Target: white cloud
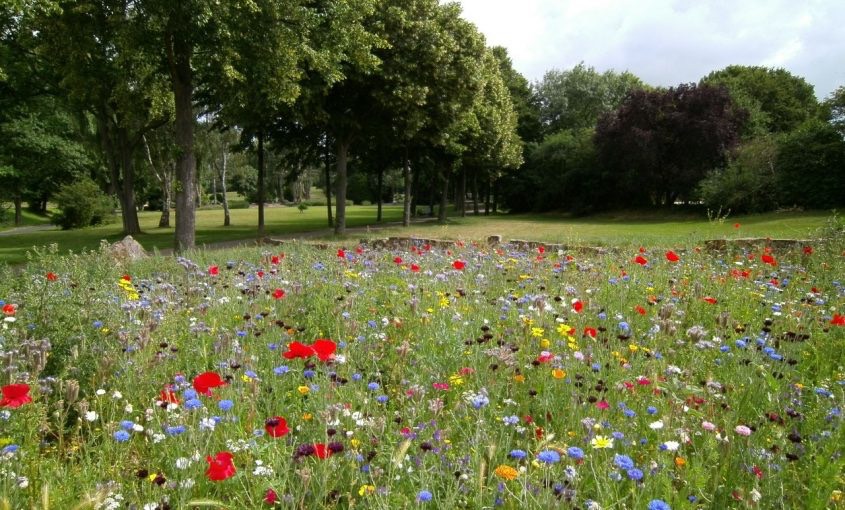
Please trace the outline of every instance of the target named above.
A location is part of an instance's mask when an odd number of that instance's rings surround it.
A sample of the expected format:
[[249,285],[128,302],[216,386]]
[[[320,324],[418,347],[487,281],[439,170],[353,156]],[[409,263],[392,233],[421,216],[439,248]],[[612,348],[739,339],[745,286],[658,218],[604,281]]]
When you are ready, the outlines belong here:
[[700,0],[696,2],[685,0],[461,0],[465,18],[475,23],[491,45],[500,45],[507,48],[517,70],[534,82],[552,68],[567,69],[582,61],[598,70],[629,70],[650,84],[667,86],[696,81],[710,72],[734,64],[782,67],[814,84],[818,97],[823,98],[838,86],[845,85],[845,39],[841,35],[841,28],[845,23],[845,0]]

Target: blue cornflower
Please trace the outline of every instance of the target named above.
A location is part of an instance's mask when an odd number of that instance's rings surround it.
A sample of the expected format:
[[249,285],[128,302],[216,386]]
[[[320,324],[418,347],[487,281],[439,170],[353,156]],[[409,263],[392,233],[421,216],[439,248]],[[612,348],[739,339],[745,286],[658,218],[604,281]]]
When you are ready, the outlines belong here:
[[234,407],[234,403],[233,401],[228,399],[226,399],[219,401],[218,408],[225,412],[230,410]]
[[93,322],[93,327],[97,329],[102,328],[103,324],[103,322],[98,320]]
[[528,454],[524,451],[519,449],[515,449],[510,451],[509,456],[515,459],[521,459],[525,458]]
[[747,342],[745,340],[739,339],[735,341],[735,346],[740,349],[743,349],[747,346]]
[[244,373],[244,375],[252,379],[258,379],[258,377],[257,373],[251,370],[246,370]]
[[658,412],[657,408],[653,406],[649,406],[647,409],[648,414],[653,415],[657,413]]
[[124,420],[120,422],[120,427],[124,430],[130,431],[134,428],[134,423],[128,420]]
[[618,322],[618,327],[621,332],[625,333],[630,331],[630,326],[627,322],[623,321]]
[[121,442],[125,442],[129,440],[131,436],[130,435],[127,431],[123,430],[117,430],[113,435],[113,437],[116,441]]
[[627,471],[628,470],[634,468],[635,465],[633,461],[630,457],[626,455],[616,454],[614,457],[614,464],[619,468]]
[[489,404],[489,399],[486,395],[478,394],[473,397],[471,401],[472,404],[475,409],[479,409]]
[[192,399],[186,400],[184,406],[186,409],[190,410],[202,408],[203,406],[202,402],[199,399],[193,398]]
[[376,397],[376,401],[380,403],[385,403],[389,400],[388,396],[384,395],[379,395],[381,396]]
[[378,390],[380,386],[379,385],[377,382],[371,382],[369,383],[368,383],[367,387],[369,390],[374,391]]
[[303,371],[303,376],[306,378],[313,378],[316,374],[315,370],[307,369]]
[[359,373],[354,373],[351,377],[352,380],[354,381],[358,381],[362,379],[362,375]]
[[595,372],[599,372],[601,368],[601,364],[599,363],[593,363],[591,366],[592,371]]
[[420,502],[426,502],[430,501],[433,497],[433,495],[430,491],[426,490],[420,490],[417,496],[417,501]]
[[553,450],[543,450],[537,454],[537,459],[542,462],[549,464],[556,463],[560,461],[560,455],[557,451]]
[[584,452],[581,448],[572,446],[574,447],[569,447],[567,450],[567,455],[572,458],[576,460],[580,460],[584,458]]
[[19,447],[19,445],[13,444],[9,444],[1,449],[0,453],[4,454],[12,454],[18,451]]
[[275,375],[280,376],[285,374],[289,372],[289,367],[285,365],[280,366],[276,367],[273,369]]
[[167,435],[173,436],[181,434],[185,432],[187,428],[183,425],[179,425],[177,426],[170,426],[165,428],[165,431]]
[[626,471],[627,474],[630,479],[635,481],[639,481],[643,478],[644,474],[643,473],[640,469],[636,468],[631,468]]
[[193,389],[188,388],[190,389],[185,389],[183,392],[183,397],[187,400],[194,399],[198,398],[198,393]]
[[648,510],[672,510],[668,503],[658,499],[655,499],[650,501],[647,507]]
[[515,425],[519,423],[519,417],[515,416],[516,415],[513,415],[502,418],[505,425]]
[[625,408],[624,410],[623,408],[623,414],[627,417],[632,418],[636,416],[636,412],[633,410],[629,408]]

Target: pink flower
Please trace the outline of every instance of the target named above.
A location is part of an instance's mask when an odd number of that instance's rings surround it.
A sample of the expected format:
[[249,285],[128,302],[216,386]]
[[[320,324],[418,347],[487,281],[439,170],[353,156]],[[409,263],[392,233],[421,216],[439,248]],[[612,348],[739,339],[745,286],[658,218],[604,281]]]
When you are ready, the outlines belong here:
[[750,428],[744,425],[739,425],[735,427],[735,432],[739,435],[746,437],[751,435],[752,432]]
[[703,421],[701,425],[704,430],[713,432],[712,431],[716,430],[716,425],[711,422],[707,421]]

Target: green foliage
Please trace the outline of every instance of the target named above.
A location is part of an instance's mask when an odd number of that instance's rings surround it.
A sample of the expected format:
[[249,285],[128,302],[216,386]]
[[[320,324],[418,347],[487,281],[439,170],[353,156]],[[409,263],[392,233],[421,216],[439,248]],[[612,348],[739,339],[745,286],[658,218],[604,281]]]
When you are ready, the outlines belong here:
[[643,82],[635,75],[627,71],[618,73],[611,70],[601,73],[581,62],[570,70],[560,71],[555,69],[548,71],[537,85],[536,92],[540,106],[540,119],[546,133],[552,133],[565,129],[574,129],[593,128],[600,116],[616,109],[627,95],[633,90],[645,88]]
[[840,132],[829,123],[814,120],[808,122],[783,137],[780,143],[776,169],[780,203],[787,206],[795,205],[807,208],[830,208],[845,205],[845,143]]
[[822,105],[824,115],[831,124],[845,137],[845,86],[840,86],[826,98]]
[[754,136],[766,132],[780,133],[790,131],[809,119],[817,118],[819,114],[819,105],[814,92],[813,86],[806,82],[804,78],[793,75],[785,69],[778,69],[756,66],[731,65],[721,70],[712,72],[700,81],[702,83],[726,85],[737,104],[751,113],[751,118],[746,135]]
[[95,182],[89,178],[81,178],[71,184],[64,186],[54,198],[56,204],[60,211],[53,220],[64,229],[70,229],[81,228],[108,222],[111,218],[114,207],[112,200],[102,192]]
[[777,142],[773,137],[765,136],[750,140],[742,145],[725,168],[711,171],[699,185],[699,195],[708,208],[727,210],[737,213],[754,213],[773,210],[778,203],[778,192],[776,171],[777,151]]
[[502,183],[502,199],[504,206],[513,212],[523,212],[568,211],[578,213],[583,213],[602,208],[602,187],[597,169],[596,151],[593,141],[594,131],[589,128],[573,130],[564,130],[546,137],[543,142],[529,148],[527,162],[517,171],[508,173]]

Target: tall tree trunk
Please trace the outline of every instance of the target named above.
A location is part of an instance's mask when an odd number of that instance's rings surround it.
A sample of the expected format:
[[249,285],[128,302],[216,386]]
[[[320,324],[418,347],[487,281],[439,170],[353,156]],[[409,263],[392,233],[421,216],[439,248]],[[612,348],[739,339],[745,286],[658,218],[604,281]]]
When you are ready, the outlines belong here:
[[263,238],[265,230],[264,203],[265,201],[265,173],[266,175],[264,152],[264,135],[263,130],[259,130],[258,135],[258,177],[257,184],[258,206],[258,236]]
[[344,235],[346,228],[346,202],[348,151],[350,143],[348,139],[338,138],[337,143],[336,155],[337,163],[336,193],[336,208],[334,233],[337,235]]
[[202,207],[203,203],[203,195],[201,187],[202,156],[199,154],[195,154],[195,159],[196,165],[194,183],[196,202],[196,208]]
[[172,177],[173,173],[169,162],[162,165],[159,169],[153,160],[151,150],[148,142],[146,136],[142,136],[142,142],[144,146],[147,161],[153,171],[161,186],[162,198],[161,216],[159,222],[159,228],[170,227],[170,204],[172,197]]
[[14,225],[19,227],[22,223],[22,199],[21,195],[17,194],[13,197],[15,213],[14,214]]
[[138,218],[134,192],[134,171],[133,148],[124,129],[119,129],[119,141],[123,172],[120,188],[120,201],[122,210],[123,230],[123,235],[137,235],[141,231]]
[[441,188],[440,201],[438,211],[438,224],[445,224],[447,219],[448,194],[450,181],[449,170],[445,168],[442,170],[441,181]]
[[384,168],[381,164],[378,169],[377,184],[377,196],[378,194],[377,203],[377,222],[382,222],[383,193],[383,186]]
[[327,204],[327,211],[328,227],[333,227],[334,225],[331,196],[331,173],[329,155],[328,139],[327,137],[324,157],[325,171],[325,192]]
[[479,215],[479,201],[480,199],[479,195],[478,180],[478,172],[474,172],[472,180],[472,193],[473,207],[473,211],[476,216]]
[[224,227],[230,226],[230,213],[227,192],[226,180],[227,168],[227,152],[224,146],[222,157],[221,176],[222,201],[224,212]]
[[461,217],[466,217],[466,194],[467,172],[465,167],[462,167],[461,172],[461,176],[458,187],[456,204],[457,208],[460,212]]
[[491,175],[490,180],[490,186],[491,190],[490,193],[492,196],[491,200],[492,202],[492,213],[496,214],[497,210],[498,196],[499,196],[498,187],[498,183]]
[[175,113],[175,139],[178,150],[176,169],[177,184],[176,193],[175,251],[180,253],[193,248],[195,244],[195,219],[196,199],[194,191],[194,183],[196,179],[196,168],[193,145],[194,141],[193,86],[193,76],[191,67],[192,45],[188,43],[179,19],[171,19],[165,37],[168,60],[174,97]]
[[212,173],[212,203],[213,205],[217,205],[217,177],[216,173]]
[[410,225],[412,198],[412,181],[410,162],[406,151],[403,168],[404,191],[403,212],[403,216],[402,225],[406,227]]

